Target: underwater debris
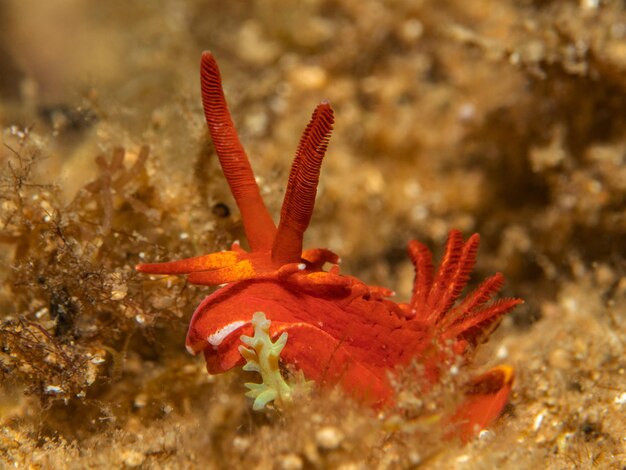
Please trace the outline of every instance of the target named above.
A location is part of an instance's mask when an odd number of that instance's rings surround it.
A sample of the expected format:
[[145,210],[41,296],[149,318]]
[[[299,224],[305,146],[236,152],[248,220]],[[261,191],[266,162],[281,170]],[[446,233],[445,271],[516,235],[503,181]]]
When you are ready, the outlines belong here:
[[[102,396],[117,379],[132,336],[138,332],[149,340],[163,320],[171,331],[171,316],[187,300],[166,289],[144,293],[135,273],[127,267],[128,252],[135,251],[139,236],[125,229],[127,219],[132,218],[136,224],[150,226],[169,210],[156,197],[146,170],[148,147],[142,147],[136,154],[117,147],[110,158],[96,157],[99,172],[94,180],[86,183],[67,204],[58,186],[37,183],[38,167],[46,157],[37,136],[26,130],[19,133],[16,148],[11,148],[0,170],[0,242],[7,246],[6,259],[9,266],[3,281],[10,298],[0,313],[0,378],[6,382],[24,386],[26,394],[36,396],[45,407],[58,402],[82,401]],[[149,310],[154,297],[158,297],[160,306],[170,304],[170,309]],[[146,319],[143,326],[136,320],[140,314]],[[125,164],[124,160],[133,160],[131,165]]]
[[270,322],[263,312],[257,312],[253,315],[251,323],[254,329],[254,337],[242,335],[240,339],[247,347],[239,345],[239,351],[246,361],[243,370],[258,372],[262,378],[262,383],[244,383],[250,391],[245,395],[254,399],[253,409],[257,411],[264,408],[270,402],[275,401],[280,405],[292,401],[292,395],[291,388],[280,373],[279,358],[288,338],[288,333],[283,332],[277,340],[273,343],[269,335]]

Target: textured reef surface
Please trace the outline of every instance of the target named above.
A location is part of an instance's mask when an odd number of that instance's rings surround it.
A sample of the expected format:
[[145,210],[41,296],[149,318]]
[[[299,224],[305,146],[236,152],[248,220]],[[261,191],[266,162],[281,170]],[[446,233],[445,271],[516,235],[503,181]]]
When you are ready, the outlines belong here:
[[[228,464],[258,468],[548,468],[583,467],[620,468],[625,464],[626,356],[626,268],[623,242],[626,232],[626,7],[619,1],[395,1],[313,0],[290,4],[274,0],[243,3],[202,0],[99,2],[72,0],[53,7],[43,0],[15,0],[0,3],[0,430],[0,466],[41,468],[221,468]],[[504,296],[524,299],[477,354],[475,371],[451,367],[435,388],[424,393],[415,380],[419,367],[395,377],[396,409],[381,415],[348,400],[340,390],[306,392],[282,410],[253,411],[243,383],[258,382],[258,373],[242,371],[208,376],[203,359],[189,356],[183,342],[193,309],[210,291],[177,277],[150,277],[134,272],[134,264],[218,252],[245,238],[241,219],[206,132],[199,95],[198,56],[208,48],[219,57],[230,107],[270,213],[278,218],[293,152],[311,110],[324,98],[333,103],[336,131],[328,148],[306,246],[325,246],[342,256],[342,270],[372,285],[395,286],[398,301],[410,300],[414,269],[404,250],[410,238],[422,241],[439,260],[450,228],[481,235],[481,247],[470,288],[494,272],[506,273]],[[433,410],[454,410],[471,376],[500,364],[511,364],[517,372],[510,400],[499,421],[466,445],[449,438]]]

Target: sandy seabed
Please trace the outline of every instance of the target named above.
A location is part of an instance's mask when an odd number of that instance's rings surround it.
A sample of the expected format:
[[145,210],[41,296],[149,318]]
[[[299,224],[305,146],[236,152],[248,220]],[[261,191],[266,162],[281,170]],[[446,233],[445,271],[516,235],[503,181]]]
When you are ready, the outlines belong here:
[[[0,261],[0,463],[7,468],[302,468],[373,469],[402,468],[625,468],[626,455],[626,8],[620,0],[524,1],[333,0],[226,2],[203,0],[179,1],[12,0],[0,3]],[[310,395],[285,412],[255,413],[244,396],[242,372],[208,376],[201,358],[187,356],[183,337],[193,308],[210,291],[175,278],[154,279],[136,274],[132,266],[143,260],[165,260],[217,251],[243,236],[240,219],[210,144],[201,109],[198,66],[201,50],[211,50],[220,62],[231,109],[269,210],[278,215],[293,151],[315,105],[326,98],[335,108],[335,130],[323,168],[315,212],[306,239],[307,246],[328,247],[342,256],[342,270],[373,284],[392,287],[401,299],[408,299],[414,275],[404,247],[412,237],[430,246],[438,259],[450,228],[482,235],[473,285],[498,270],[508,278],[503,294],[525,299],[478,352],[469,374],[503,362],[516,368],[512,399],[497,423],[466,446],[443,438],[435,425],[417,417],[391,429],[384,419],[334,393]],[[430,410],[441,398],[431,395],[416,399],[416,410]],[[452,380],[437,391],[455,397],[459,382]]]

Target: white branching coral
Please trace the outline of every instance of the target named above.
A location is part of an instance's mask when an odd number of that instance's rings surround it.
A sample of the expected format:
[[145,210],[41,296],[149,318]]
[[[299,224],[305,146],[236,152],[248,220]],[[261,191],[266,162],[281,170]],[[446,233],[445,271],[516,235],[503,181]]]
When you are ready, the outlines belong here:
[[288,334],[284,331],[274,344],[269,335],[269,328],[271,324],[263,312],[255,312],[251,322],[254,328],[254,337],[242,335],[240,339],[247,347],[239,345],[239,351],[246,361],[243,370],[248,371],[255,371],[261,374],[262,383],[244,383],[249,390],[245,395],[254,399],[253,410],[262,410],[269,402],[275,401],[279,406],[292,401],[292,389],[281,375],[279,367],[279,356],[287,341]]

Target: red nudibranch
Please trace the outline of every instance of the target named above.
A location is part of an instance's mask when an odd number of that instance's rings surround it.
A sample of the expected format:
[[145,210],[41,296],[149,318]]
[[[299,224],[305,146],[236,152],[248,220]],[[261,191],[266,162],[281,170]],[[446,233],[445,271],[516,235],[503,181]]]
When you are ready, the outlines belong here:
[[[251,318],[256,311],[263,311],[271,322],[270,334],[273,339],[288,331],[288,340],[280,356],[283,362],[294,366],[320,385],[341,385],[349,396],[378,408],[390,405],[395,397],[388,373],[415,360],[424,366],[425,382],[436,383],[449,356],[443,352],[442,344],[461,358],[469,359],[475,347],[489,336],[504,314],[523,301],[513,298],[492,300],[505,281],[499,272],[487,279],[461,301],[457,302],[475,263],[480,237],[475,233],[466,242],[456,229],[450,232],[443,258],[435,274],[428,247],[416,241],[409,242],[408,253],[416,271],[412,297],[408,303],[396,303],[388,299],[394,292],[383,287],[369,286],[355,277],[340,274],[337,255],[327,249],[303,249],[303,235],[311,219],[321,167],[334,122],[333,110],[327,101],[317,106],[300,140],[290,174],[277,228],[263,201],[246,154],[239,140],[224,97],[218,65],[210,52],[203,52],[201,62],[202,98],[207,124],[223,170],[241,214],[250,252],[235,243],[230,250],[172,262],[137,265],[137,271],[153,274],[186,274],[191,283],[205,285],[227,285],[205,298],[193,314],[186,341],[187,349],[194,354],[203,352],[209,373],[220,373],[245,363],[238,349],[241,336],[252,334]],[[502,365],[473,380],[465,401],[457,411],[454,419],[466,435],[485,427],[498,415],[507,402],[512,382],[512,369]],[[323,270],[325,263],[333,265],[328,271]]]

